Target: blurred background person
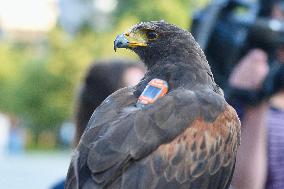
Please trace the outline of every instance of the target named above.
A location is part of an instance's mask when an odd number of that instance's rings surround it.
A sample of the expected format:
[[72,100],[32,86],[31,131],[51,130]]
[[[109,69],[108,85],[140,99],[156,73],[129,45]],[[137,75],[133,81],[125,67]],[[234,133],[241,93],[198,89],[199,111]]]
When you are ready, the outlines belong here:
[[[284,43],[278,44],[276,49],[251,50],[243,59],[235,69],[232,74],[230,79],[230,83],[232,86],[244,89],[258,89],[262,87],[265,79],[269,71],[269,61],[274,61],[274,66],[270,69],[274,69],[278,68],[278,72],[275,76],[274,83],[276,84],[270,83],[277,88],[271,96],[259,104],[254,107],[250,107],[246,109],[246,115],[244,118],[243,145],[240,149],[234,182],[235,188],[246,189],[277,189],[284,188],[284,155],[283,151],[284,143],[284,105],[283,107],[284,97],[283,93],[284,89],[283,81],[284,71],[283,47]],[[284,1],[276,0],[274,1],[267,1],[264,3],[260,15],[280,21],[284,22]],[[250,76],[251,80],[246,76]]]
[[10,124],[9,117],[1,113],[0,114],[0,127],[1,125],[0,130],[0,158],[1,158],[7,149],[8,142],[9,138],[9,131],[11,123]]
[[[283,155],[282,151],[284,142],[284,118],[283,109],[284,95],[283,97],[284,81],[283,48],[284,42],[283,38],[284,30],[283,18],[284,14],[284,2],[279,0],[271,1],[237,1],[229,0],[227,1],[216,1],[210,5],[207,9],[198,16],[198,20],[193,23],[193,31],[206,53],[213,70],[214,75],[217,81],[225,91],[225,94],[230,103],[236,107],[240,116],[242,123],[242,140],[237,159],[236,165],[236,169],[232,185],[237,189],[254,189],[275,188],[279,189],[284,187],[284,172]],[[211,24],[206,26],[201,21]]]
[[[96,108],[111,94],[121,88],[136,85],[141,80],[144,75],[145,70],[142,64],[128,59],[112,59],[114,60],[96,61],[92,63],[86,74],[85,78],[82,83],[79,92],[75,108],[75,115],[76,131],[74,147],[77,145],[84,131],[91,116]],[[64,180],[51,187],[54,189],[64,189]]]
[[102,61],[98,61],[91,65],[82,84],[77,100],[75,120],[76,124],[76,134],[75,145],[79,142],[80,138],[84,131],[90,118],[94,111],[101,103],[104,100],[111,94],[121,88],[131,86],[135,86],[142,78],[144,76],[145,70],[141,63],[133,61],[126,59],[113,59],[115,60]]
[[[265,101],[252,105],[242,104],[242,143],[238,153],[235,174],[233,178],[233,186],[238,189],[264,189],[267,174],[267,134],[267,113],[268,103],[266,99]],[[260,88],[264,79],[267,74],[269,69],[267,61],[267,57],[266,53],[259,49],[254,49],[249,52],[237,65],[234,69],[230,78],[230,85],[239,89],[251,90],[255,89],[256,90]],[[240,103],[235,101],[234,103]]]

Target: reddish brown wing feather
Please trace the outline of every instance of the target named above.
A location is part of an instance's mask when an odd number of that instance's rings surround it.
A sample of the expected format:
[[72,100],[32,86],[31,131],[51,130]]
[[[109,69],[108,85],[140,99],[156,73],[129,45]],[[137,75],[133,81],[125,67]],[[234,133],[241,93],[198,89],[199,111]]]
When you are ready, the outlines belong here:
[[[240,123],[233,108],[228,105],[223,113],[219,115],[215,121],[211,123],[206,122],[202,119],[198,119],[191,124],[184,132],[170,143],[162,145],[156,150],[155,154],[158,154],[166,164],[166,168],[164,172],[164,175],[167,181],[175,180],[181,183],[185,183],[192,188],[197,188],[195,187],[210,189],[216,188],[221,189],[225,188],[232,174],[237,150],[240,143]],[[217,180],[212,181],[214,175],[217,175],[222,173],[222,177]]]

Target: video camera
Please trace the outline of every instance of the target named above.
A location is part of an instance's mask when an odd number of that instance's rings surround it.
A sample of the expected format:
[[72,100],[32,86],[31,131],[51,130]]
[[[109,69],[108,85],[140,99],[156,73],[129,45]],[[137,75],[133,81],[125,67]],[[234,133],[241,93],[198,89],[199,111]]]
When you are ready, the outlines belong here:
[[[261,9],[263,8],[262,3],[256,2],[251,2],[239,0],[219,0],[213,2],[204,9],[198,12],[194,15],[191,30],[193,35],[204,51],[210,64],[216,81],[224,90],[227,98],[233,99],[236,98],[249,105],[254,105],[274,94],[281,89],[284,89],[284,64],[278,64],[276,57],[276,49],[284,45],[284,22],[272,19],[260,15]],[[260,48],[267,52],[269,59],[270,70],[263,84],[262,89],[258,90],[251,90],[251,91],[234,88],[228,85],[228,78],[233,68],[246,53],[253,48]],[[284,1],[281,5],[284,13]]]

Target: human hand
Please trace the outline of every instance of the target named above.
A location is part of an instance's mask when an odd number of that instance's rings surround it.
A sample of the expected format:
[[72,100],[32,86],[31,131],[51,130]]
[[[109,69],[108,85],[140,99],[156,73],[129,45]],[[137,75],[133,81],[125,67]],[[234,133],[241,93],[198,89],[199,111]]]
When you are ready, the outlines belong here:
[[269,71],[269,67],[267,63],[268,61],[268,55],[262,50],[258,49],[254,49],[250,51],[249,51],[247,55],[243,57],[233,70],[230,76],[229,81],[229,82],[232,87],[236,87],[242,89],[249,89],[247,90],[257,89],[261,87],[262,83]]

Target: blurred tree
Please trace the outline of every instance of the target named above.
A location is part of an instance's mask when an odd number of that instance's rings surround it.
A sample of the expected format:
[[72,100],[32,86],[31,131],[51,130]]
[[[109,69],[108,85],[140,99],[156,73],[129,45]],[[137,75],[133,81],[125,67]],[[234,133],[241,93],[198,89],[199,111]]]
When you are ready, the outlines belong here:
[[164,20],[185,28],[188,26],[189,18],[189,14],[191,10],[189,6],[191,1],[187,0],[166,0],[168,1],[160,0],[154,0],[156,1],[148,0],[140,1],[126,0],[118,1],[118,5],[115,13],[117,22],[128,18],[135,17],[140,21],[159,20]]

